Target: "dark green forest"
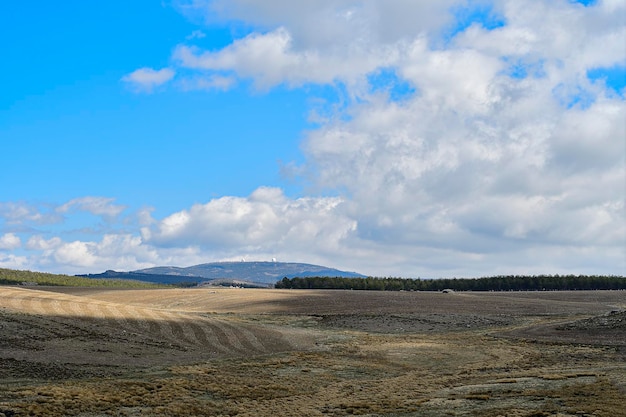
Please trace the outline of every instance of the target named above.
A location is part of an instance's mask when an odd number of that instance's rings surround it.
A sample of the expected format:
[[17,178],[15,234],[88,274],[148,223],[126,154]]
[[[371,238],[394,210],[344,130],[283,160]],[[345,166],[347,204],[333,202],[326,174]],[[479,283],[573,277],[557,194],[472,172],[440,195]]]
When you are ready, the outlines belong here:
[[512,275],[477,278],[426,279],[388,278],[369,277],[365,278],[322,277],[284,278],[275,284],[275,288],[292,289],[343,289],[389,291],[440,291],[447,289],[458,291],[540,291],[563,290],[626,290],[626,278],[622,276],[576,275],[540,275],[528,276]]

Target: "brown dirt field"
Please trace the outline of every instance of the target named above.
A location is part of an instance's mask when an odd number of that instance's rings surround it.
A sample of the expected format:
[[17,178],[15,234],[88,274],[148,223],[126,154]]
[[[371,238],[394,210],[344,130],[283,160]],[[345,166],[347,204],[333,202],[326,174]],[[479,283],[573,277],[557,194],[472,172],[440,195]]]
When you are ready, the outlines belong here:
[[235,289],[105,290],[101,289],[0,287],[0,416],[310,416],[593,416],[626,416],[626,291],[562,292],[453,293]]

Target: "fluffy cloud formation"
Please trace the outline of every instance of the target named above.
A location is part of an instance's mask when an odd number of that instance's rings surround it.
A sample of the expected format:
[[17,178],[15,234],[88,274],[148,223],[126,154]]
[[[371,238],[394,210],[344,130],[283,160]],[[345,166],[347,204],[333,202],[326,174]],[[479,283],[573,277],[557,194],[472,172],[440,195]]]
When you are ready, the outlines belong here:
[[456,1],[424,2],[363,0],[359,1],[329,0],[307,4],[251,0],[220,1],[194,2],[183,9],[188,13],[202,14],[210,20],[229,19],[242,21],[260,29],[220,50],[209,51],[183,44],[179,45],[172,57],[177,65],[206,72],[232,72],[243,78],[251,78],[264,89],[283,83],[294,86],[310,83],[332,83],[338,81],[354,86],[368,74],[382,67],[403,68],[416,42],[426,47],[427,59],[442,59],[441,64],[448,62],[459,52],[467,53],[465,63],[471,62],[472,68],[456,67],[456,75],[474,75],[484,58],[491,57],[516,66],[541,72],[545,61],[560,68],[560,72],[571,78],[559,81],[574,82],[590,68],[609,67],[617,63],[623,65],[623,40],[626,30],[621,23],[625,14],[623,6],[614,1],[602,1],[590,8],[573,1],[537,1],[532,8],[516,0],[496,2],[482,1]]
[[0,237],[0,250],[12,250],[21,247],[21,240],[18,236],[13,233],[6,233]]
[[0,268],[17,269],[22,269],[29,264],[29,259],[24,256],[18,256],[11,254],[6,255],[0,252]]
[[172,57],[175,63],[182,68],[199,70],[210,78],[214,74],[234,74],[239,78],[252,79],[257,87],[263,90],[283,83],[295,87],[309,83],[330,84],[337,82],[349,84],[356,91],[364,86],[365,76],[379,68],[397,65],[411,40],[426,37],[430,34],[440,34],[454,24],[454,16],[449,12],[456,2],[450,0],[434,2],[409,2],[405,0],[375,1],[360,1],[330,0],[303,4],[280,1],[221,1],[193,2],[182,9],[189,14],[202,15],[211,20],[228,19],[244,21],[249,25],[267,29],[251,33],[219,51],[205,51],[193,46],[182,44],[177,47]]
[[28,264],[28,258],[24,256],[19,256],[9,252],[20,248],[22,244],[20,237],[13,233],[6,233],[0,236],[0,268],[5,268],[18,269]]
[[239,77],[253,79],[258,88],[265,89],[284,83],[294,86],[300,86],[309,82],[324,84],[332,84],[336,79],[357,80],[365,72],[373,71],[381,65],[390,65],[393,61],[395,51],[386,48],[366,54],[361,51],[343,51],[331,57],[325,57],[315,50],[299,53],[292,50],[293,40],[290,33],[283,27],[266,34],[253,34],[217,52],[202,52],[195,48],[183,45],[179,46],[175,52],[174,59],[181,66],[192,69],[233,72]]
[[[538,249],[555,261],[543,270],[561,272],[583,252],[590,263],[608,262],[613,273],[625,269],[624,178],[626,108],[623,97],[587,76],[591,70],[626,65],[623,43],[626,6],[613,1],[600,1],[588,7],[575,2],[538,1],[529,7],[521,1],[485,2],[426,2],[324,1],[297,7],[274,1],[204,2],[196,10],[215,16],[242,20],[262,28],[218,51],[204,51],[194,46],[180,45],[172,56],[179,66],[204,72],[231,73],[266,89],[281,84],[297,87],[308,83],[327,84],[341,83],[355,100],[339,115],[309,133],[302,147],[308,162],[296,170],[315,177],[316,186],[345,195],[332,215],[351,220],[354,226],[342,241],[347,246],[389,255],[407,266],[419,264],[413,257],[433,259],[436,250],[451,263],[470,263],[466,271],[487,271],[501,263],[518,270],[529,263],[528,253],[541,258]],[[169,241],[167,229],[178,230],[211,217],[219,200],[164,219],[159,242]],[[371,75],[382,70],[390,71],[396,82],[408,83],[414,93],[395,100],[389,90],[376,85]],[[225,227],[241,230],[239,210],[229,206],[230,216],[216,216]],[[249,206],[247,217],[262,216],[260,207]],[[206,243],[201,237],[190,234],[188,240]],[[278,236],[286,236],[283,229],[277,227]],[[250,237],[256,230],[243,228]],[[562,253],[573,254],[568,262]]]
[[[348,97],[346,105],[331,108],[318,127],[306,133],[302,148],[306,162],[292,170],[309,179],[322,196],[287,198],[280,189],[261,186],[248,197],[221,197],[155,220],[144,210],[136,234],[113,229],[98,241],[60,240],[55,236],[23,238],[40,265],[59,265],[72,270],[129,269],[165,264],[184,265],[222,259],[266,259],[301,260],[378,275],[427,276],[468,276],[517,273],[626,273],[625,171],[626,167],[626,107],[624,85],[612,86],[588,74],[612,68],[626,68],[626,53],[624,49],[626,4],[618,0],[597,1],[588,6],[572,1],[501,2],[473,1],[418,2],[402,0],[325,0],[303,3],[273,0],[187,1],[184,13],[243,22],[256,30],[219,50],[203,50],[189,42],[177,46],[171,57],[181,89],[227,89],[244,79],[264,91],[283,84],[295,89],[311,84],[336,86]],[[125,210],[111,199],[90,197],[71,200],[53,213],[83,210],[113,221]],[[173,79],[175,70],[141,68],[124,80],[148,91]],[[36,221],[39,214],[25,206],[0,206],[5,222]]]
[[46,239],[40,235],[34,235],[29,238],[26,244],[26,248],[31,250],[35,250],[48,251],[59,247],[63,243],[59,237],[54,237],[50,239]]
[[260,187],[247,198],[225,197],[213,200],[206,204],[195,205],[190,209],[173,214],[160,221],[154,229],[144,229],[144,236],[150,244],[183,246],[191,242],[209,250],[227,253],[238,251],[245,253],[267,252],[271,253],[298,252],[304,253],[308,251],[331,253],[343,245],[343,241],[356,229],[356,222],[342,214],[340,207],[344,201],[339,198],[310,198],[288,199],[278,188]]
[[25,256],[20,257],[21,264],[29,264],[35,269],[74,274],[80,273],[101,272],[108,269],[125,270],[133,270],[145,268],[157,265],[191,265],[205,260],[196,248],[157,248],[145,243],[140,236],[112,230],[111,233],[105,234],[98,240],[81,240],[65,241],[57,236],[47,239],[39,235],[35,235],[28,240],[26,247],[29,251],[29,257]]

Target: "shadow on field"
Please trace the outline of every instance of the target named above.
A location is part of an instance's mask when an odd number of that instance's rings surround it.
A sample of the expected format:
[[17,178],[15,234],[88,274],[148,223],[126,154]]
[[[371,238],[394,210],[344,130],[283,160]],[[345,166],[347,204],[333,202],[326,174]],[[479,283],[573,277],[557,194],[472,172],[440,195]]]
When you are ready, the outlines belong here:
[[[9,376],[16,377],[24,372],[54,379],[54,373],[58,372],[58,378],[63,378],[65,374],[57,364],[108,366],[113,371],[118,367],[140,367],[194,362],[226,357],[251,356],[292,350],[296,348],[292,340],[288,338],[279,330],[237,322],[223,318],[185,318],[167,320],[122,318],[106,318],[18,313],[0,309],[0,360],[4,361],[0,369],[0,379]],[[34,363],[32,373],[20,365],[19,361]],[[299,338],[298,343],[308,342],[303,338]],[[44,370],[52,366],[50,373]]]
[[[426,313],[453,314],[475,314],[525,316],[550,315],[593,315],[605,313],[614,309],[616,304],[622,304],[626,309],[626,291],[534,292],[456,292],[452,293],[428,292],[325,290],[279,290],[236,289],[217,291],[218,295],[224,292],[241,293],[241,298],[234,295],[226,300],[213,303],[207,296],[206,309],[220,313],[246,313],[323,314],[373,314],[377,313],[394,314]],[[256,291],[259,295],[258,299],[254,297]]]

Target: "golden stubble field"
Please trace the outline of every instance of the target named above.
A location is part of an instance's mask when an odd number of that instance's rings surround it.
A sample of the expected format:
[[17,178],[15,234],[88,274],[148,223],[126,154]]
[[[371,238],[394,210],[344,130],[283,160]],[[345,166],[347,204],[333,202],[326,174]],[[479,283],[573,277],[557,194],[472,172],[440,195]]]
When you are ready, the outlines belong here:
[[570,292],[444,293],[242,289],[212,288],[145,290],[111,290],[78,288],[0,287],[0,416],[348,416],[626,416],[626,291]]

